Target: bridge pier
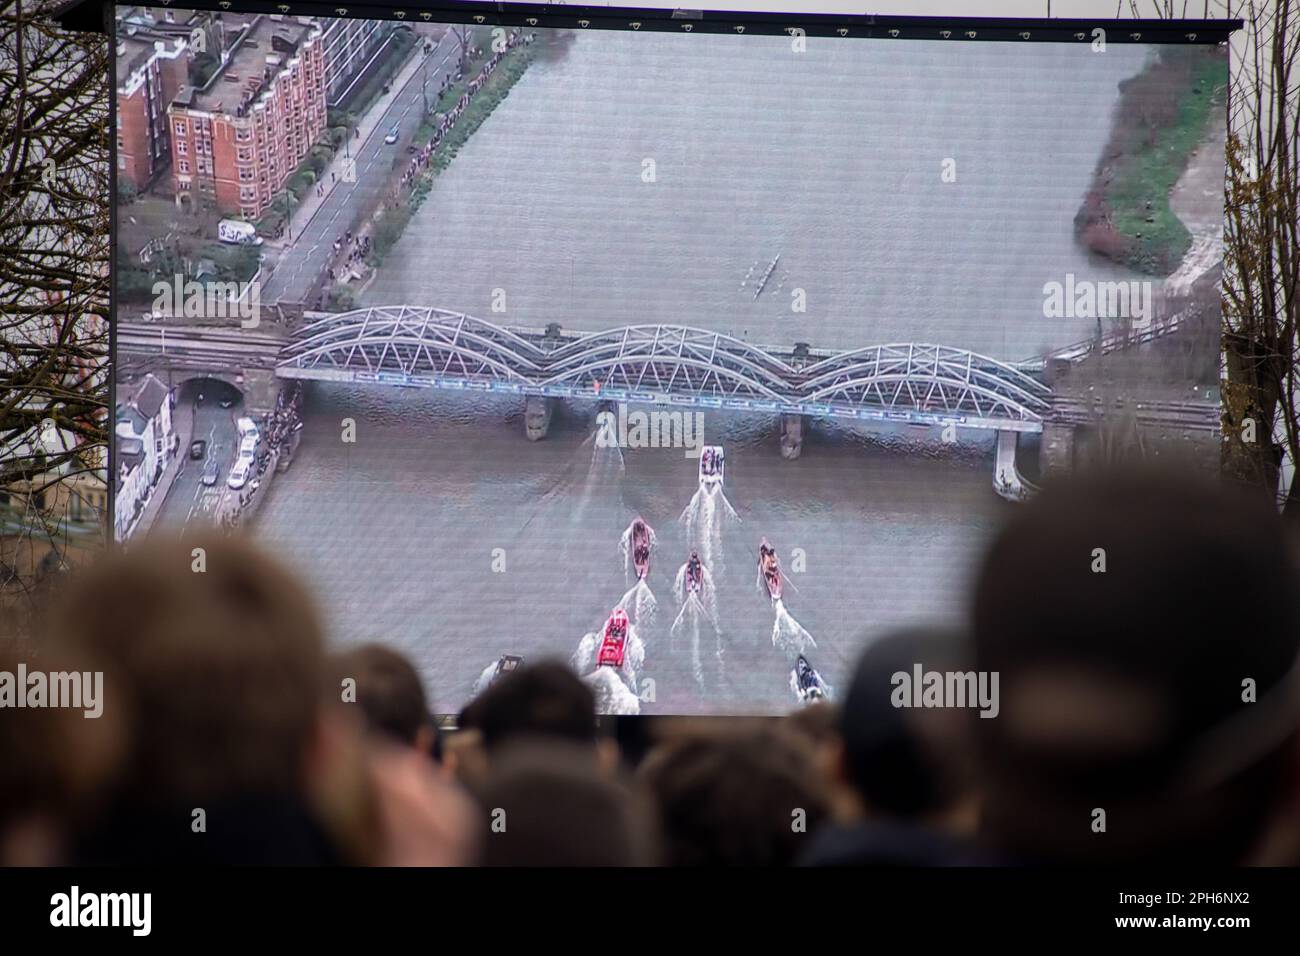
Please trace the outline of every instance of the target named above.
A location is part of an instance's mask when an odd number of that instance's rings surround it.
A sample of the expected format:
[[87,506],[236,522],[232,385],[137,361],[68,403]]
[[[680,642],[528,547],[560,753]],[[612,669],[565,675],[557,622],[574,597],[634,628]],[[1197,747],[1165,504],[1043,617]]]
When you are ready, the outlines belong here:
[[527,438],[531,441],[537,441],[546,437],[556,400],[545,396],[527,396],[525,404],[525,426]]
[[1044,421],[1040,449],[1040,472],[1045,477],[1069,473],[1073,469],[1075,446],[1075,427],[1067,423]]
[[799,458],[801,454],[804,430],[804,416],[794,414],[782,413],[780,420],[780,448],[782,457],[787,460],[794,460]]
[[244,405],[247,413],[254,416],[267,415],[275,410],[281,384],[273,369],[253,369],[245,369],[242,375],[243,381],[239,386],[244,395]]
[[1030,490],[1018,470],[1016,463],[1016,453],[1018,441],[1018,433],[1014,431],[999,431],[997,437],[997,448],[995,462],[994,489],[1002,497],[1012,501],[1023,501],[1028,495]]

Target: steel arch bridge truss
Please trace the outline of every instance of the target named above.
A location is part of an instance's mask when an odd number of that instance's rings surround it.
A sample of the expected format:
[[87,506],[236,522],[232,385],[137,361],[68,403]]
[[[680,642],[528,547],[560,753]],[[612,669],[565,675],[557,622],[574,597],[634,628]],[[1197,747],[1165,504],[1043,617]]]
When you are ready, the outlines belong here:
[[552,333],[500,326],[465,314],[436,309],[392,305],[320,317],[299,330],[284,351],[277,373],[284,377],[454,388],[476,388],[549,396],[592,397],[881,420],[956,421],[967,426],[1039,431],[1050,390],[1013,366],[967,351],[938,345],[890,344],[798,359],[790,352],[755,346],[718,333],[677,325],[628,326],[590,334]]
[[399,306],[362,309],[318,319],[299,330],[283,353],[279,371],[287,377],[350,380],[396,381],[440,377],[477,381],[531,382],[541,373],[546,354],[535,345],[507,329],[464,314],[435,309]]
[[785,402],[789,395],[789,378],[794,370],[768,352],[721,334],[680,326],[633,326],[582,336],[552,353],[545,384],[581,386],[599,381],[601,391],[617,391],[633,396],[670,396],[676,394],[723,404],[739,400]]
[[1048,387],[1008,365],[965,350],[937,345],[904,343],[875,346],[841,353],[805,368],[803,386],[806,401],[884,410],[909,409],[946,418],[1002,419],[1020,421],[1040,421],[1047,409]]

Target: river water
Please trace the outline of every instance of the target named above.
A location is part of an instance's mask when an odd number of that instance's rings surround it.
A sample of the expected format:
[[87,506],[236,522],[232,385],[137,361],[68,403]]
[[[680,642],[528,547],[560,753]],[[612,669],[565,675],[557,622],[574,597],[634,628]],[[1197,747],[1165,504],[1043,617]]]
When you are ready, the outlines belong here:
[[[1088,321],[1043,318],[1043,282],[1132,277],[1089,258],[1073,239],[1072,221],[1106,138],[1118,83],[1141,68],[1147,49],[1118,45],[1105,54],[1051,44],[809,43],[807,53],[793,54],[786,39],[582,34],[560,60],[535,63],[437,182],[365,298],[366,304],[411,303],[463,310],[506,324],[592,329],[667,321],[727,332],[757,343],[843,347],[901,341],[937,342],[1016,360],[1089,336]],[[773,713],[793,706],[787,676],[800,646],[832,685],[844,689],[863,644],[891,626],[960,619],[974,562],[1010,507],[993,494],[991,440],[945,445],[923,429],[869,433],[813,422],[798,461],[780,459],[774,420],[708,411],[707,440],[727,447],[726,506],[680,521],[697,488],[697,462],[679,449],[599,449],[592,440],[594,406],[560,407],[544,442],[525,441],[522,403],[502,397],[317,385],[308,388],[303,441],[291,469],[279,477],[258,519],[259,535],[306,573],[327,608],[334,641],[385,641],[409,653],[429,682],[439,712],[463,707],[484,669],[502,653],[569,658],[631,587],[618,538],[638,513],[657,530],[649,590],[630,597],[646,659],[631,679],[645,713]],[[679,617],[672,583],[691,546],[701,548],[714,582],[717,606]],[[756,545],[764,535],[775,545],[794,585],[778,609],[756,588]],[[778,253],[781,261],[757,300],[753,280]],[[357,421],[356,443],[341,442],[341,419]],[[791,312],[791,291],[806,290],[808,312]],[[955,159],[957,182],[941,182],[942,163]],[[654,161],[655,182],[643,182],[646,159]]]
[[[505,324],[597,330],[628,324],[673,323],[721,331],[761,344],[843,348],[892,342],[932,342],[1017,361],[1092,335],[1089,319],[1044,319],[1042,285],[1067,277],[1104,281],[1139,277],[1088,255],[1074,240],[1072,223],[1108,135],[1119,82],[1141,69],[1149,48],[1113,45],[1102,55],[1071,44],[840,43],[813,38],[800,55],[782,38],[585,33],[557,62],[537,61],[441,176],[364,298],[364,305],[408,303],[465,311]],[[764,293],[754,299],[756,282],[777,255],[781,257]],[[793,290],[805,291],[807,312],[794,312]],[[942,182],[945,160],[953,160],[956,182]],[[653,162],[654,183],[643,182],[647,162]]]

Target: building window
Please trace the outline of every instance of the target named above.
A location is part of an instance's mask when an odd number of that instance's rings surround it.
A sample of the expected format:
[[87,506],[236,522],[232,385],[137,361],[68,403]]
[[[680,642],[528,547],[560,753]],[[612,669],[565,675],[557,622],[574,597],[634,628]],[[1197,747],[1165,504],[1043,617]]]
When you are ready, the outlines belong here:
[[188,161],[184,160],[180,160],[178,163],[178,169],[180,173],[184,174],[188,174],[190,170],[189,167]]
[[176,142],[177,151],[179,155],[187,155],[187,142],[183,139],[178,139]]
[[186,125],[183,121],[177,121],[174,126],[176,136],[183,137],[187,134]]

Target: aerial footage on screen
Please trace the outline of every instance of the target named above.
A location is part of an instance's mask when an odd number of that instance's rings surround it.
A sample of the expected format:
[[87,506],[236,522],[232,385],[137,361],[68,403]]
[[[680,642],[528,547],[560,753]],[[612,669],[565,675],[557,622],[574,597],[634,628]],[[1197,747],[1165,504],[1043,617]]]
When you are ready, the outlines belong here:
[[1217,469],[1219,300],[1227,56],[1224,46],[910,41],[477,26],[117,7],[115,523],[120,540],[149,534],[250,533],[303,574],[326,609],[333,642],[388,641],[420,665],[440,711],[456,711],[501,672],[542,657],[567,659],[593,684],[604,713],[775,714],[836,693],[864,645],[888,627],[959,619],[973,560],[1005,519],[1050,476],[1159,446],[1198,469]]

